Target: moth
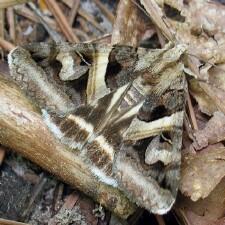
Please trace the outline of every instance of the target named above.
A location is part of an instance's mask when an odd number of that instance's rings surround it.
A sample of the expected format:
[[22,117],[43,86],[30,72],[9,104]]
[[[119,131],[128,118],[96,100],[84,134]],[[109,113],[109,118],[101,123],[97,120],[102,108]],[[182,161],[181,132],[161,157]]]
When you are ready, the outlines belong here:
[[[68,147],[69,151],[75,151],[87,164],[90,172],[102,182],[119,188],[133,201],[140,206],[156,214],[163,214],[169,211],[175,202],[179,184],[181,156],[182,133],[185,99],[186,81],[184,75],[182,57],[186,50],[185,45],[174,45],[169,43],[162,49],[153,50],[120,45],[94,44],[75,44],[63,43],[57,44],[37,43],[18,47],[11,51],[8,58],[11,76],[16,82],[40,107],[44,121],[56,138]],[[78,92],[83,93],[78,99]],[[84,90],[80,86],[85,86]]]

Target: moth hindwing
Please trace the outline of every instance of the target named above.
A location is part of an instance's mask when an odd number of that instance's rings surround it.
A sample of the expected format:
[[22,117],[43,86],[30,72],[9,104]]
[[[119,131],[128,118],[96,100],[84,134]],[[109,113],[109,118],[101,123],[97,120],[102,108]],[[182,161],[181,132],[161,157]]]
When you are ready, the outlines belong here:
[[[121,189],[136,203],[154,213],[163,214],[170,210],[176,198],[180,173],[182,130],[184,107],[184,96],[186,85],[181,57],[185,50],[185,46],[181,45],[175,46],[168,44],[162,49],[150,50],[140,48],[136,49],[128,46],[89,44],[71,44],[65,43],[54,45],[39,43],[16,48],[9,55],[9,64],[12,77],[28,95],[34,99],[42,110],[44,120],[49,128],[60,141],[69,147],[71,151],[76,151],[87,164],[90,170],[100,181]],[[77,92],[71,94],[71,90],[74,90],[72,84],[78,87],[86,78],[86,99],[83,104],[78,105],[78,101],[74,101],[73,95],[77,96]],[[60,79],[55,81],[54,77],[56,73]]]

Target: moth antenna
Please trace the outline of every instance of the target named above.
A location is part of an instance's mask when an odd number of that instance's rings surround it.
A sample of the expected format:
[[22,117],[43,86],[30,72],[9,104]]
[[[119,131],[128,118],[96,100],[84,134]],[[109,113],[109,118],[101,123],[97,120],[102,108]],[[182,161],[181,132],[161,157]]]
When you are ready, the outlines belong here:
[[90,67],[92,65],[86,61],[83,56],[79,51],[76,51],[76,52],[84,63],[88,66]]

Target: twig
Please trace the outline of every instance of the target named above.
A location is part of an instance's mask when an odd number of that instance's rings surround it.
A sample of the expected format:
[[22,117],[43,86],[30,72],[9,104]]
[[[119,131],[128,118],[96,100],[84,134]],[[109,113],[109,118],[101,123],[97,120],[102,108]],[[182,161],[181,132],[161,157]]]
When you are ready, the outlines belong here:
[[82,30],[80,29],[75,28],[73,29],[75,33],[79,35],[81,37],[83,37],[82,42],[84,42],[90,39],[88,35]]
[[0,45],[4,50],[9,51],[10,51],[16,47],[11,43],[1,38],[0,39]]
[[2,145],[13,149],[17,152],[63,180],[67,183],[85,193],[120,217],[126,218],[133,213],[136,208],[135,205],[130,202],[121,191],[105,184],[101,182],[89,172],[87,166],[79,156],[74,152],[70,151],[67,147],[56,140],[45,124],[38,112],[28,99],[24,96],[19,88],[11,82],[0,76],[0,125],[1,129],[0,142]]
[[77,14],[78,9],[80,4],[80,0],[77,0],[73,2],[73,5],[70,12],[69,21],[69,23],[72,27],[75,18]]
[[106,6],[101,3],[102,2],[98,0],[94,0],[95,4],[100,8],[102,12],[109,20],[113,25],[115,18],[111,11],[109,10],[108,9]]
[[76,21],[79,23],[81,28],[84,32],[89,33],[90,32],[90,28],[89,28],[87,23],[88,23],[84,18],[79,16],[80,17],[77,17]]
[[0,148],[0,165],[1,165],[4,159],[5,155],[5,150],[1,145]]
[[22,215],[22,218],[25,218],[29,213],[32,208],[32,206],[39,195],[43,189],[43,188],[47,181],[47,178],[43,177],[43,173],[42,175],[42,179],[41,177],[40,182],[35,185],[34,190],[28,203],[25,210],[24,211]]
[[32,3],[31,2],[27,4],[29,4],[29,5],[35,13],[41,23],[44,27],[51,37],[56,43],[59,42],[65,41],[63,37],[48,25],[49,24],[45,21],[43,13]]
[[52,203],[53,207],[53,209],[55,212],[59,210],[60,206],[60,201],[62,198],[64,188],[64,184],[60,182],[56,187],[54,193],[53,205]]
[[99,42],[97,43],[101,42],[106,43],[111,43],[111,38],[112,34],[111,33],[107,33],[109,34],[106,34],[102,36],[100,36],[96,38],[86,41],[85,43],[90,43]]
[[[193,134],[193,130],[188,116],[186,112],[185,111],[184,120],[184,127],[187,133],[188,137],[192,140],[194,139]],[[185,145],[184,147],[186,147]]]
[[72,209],[78,200],[79,199],[79,195],[78,194],[74,192],[75,193],[73,193],[66,197],[66,199],[64,205],[61,207],[65,209],[67,208],[68,209]]
[[15,24],[14,9],[11,7],[10,6],[7,10],[7,18],[9,26],[9,32],[11,40],[15,43],[16,37]]
[[151,18],[153,22],[161,31],[165,37],[169,40],[173,42],[177,39],[176,38],[173,31],[169,28],[169,24],[167,22],[162,11],[155,1],[153,0],[141,0],[140,2],[144,7],[143,9],[141,5],[140,5],[134,0],[130,0],[149,17]]
[[166,225],[164,220],[162,216],[160,215],[155,215],[156,219],[158,223],[158,225]]
[[[39,19],[35,14],[35,13],[28,8],[22,5],[20,6],[18,6],[14,7],[16,14],[20,15],[36,23],[39,23]],[[53,29],[57,31],[61,31],[60,30],[58,26],[54,20],[44,15],[44,19],[52,28]]]
[[156,32],[158,37],[159,42],[162,48],[165,46],[166,42],[165,38],[158,28],[159,27],[155,27]]
[[[82,9],[80,7],[78,10],[78,14],[88,21],[91,24],[96,28],[103,33],[105,33],[105,31],[99,24],[92,15],[89,14]],[[72,8],[72,1],[60,0],[70,8]]]
[[5,9],[1,9],[0,7],[0,37],[3,38],[4,38],[4,28],[5,18],[4,13]]
[[103,33],[106,31],[99,25],[99,24],[92,15],[89,14],[82,9],[79,9],[78,11],[79,15],[83,17],[84,18],[96,28]]
[[0,218],[0,224],[3,225],[28,225],[30,224],[18,222],[11,220],[4,219]]
[[22,4],[27,2],[31,0],[1,0],[0,3],[0,8],[5,8],[19,4]]
[[65,16],[62,11],[58,5],[55,0],[45,0],[46,3],[50,11],[51,11],[55,18],[57,22],[63,33],[68,40],[69,41],[74,43],[78,43],[79,42],[79,38],[75,35]]
[[[58,213],[63,212],[65,210],[69,210],[73,209],[73,208],[78,200],[79,199],[79,195],[74,192],[75,193],[73,193],[66,197],[66,199],[63,205],[59,211]],[[55,225],[60,224],[57,221],[57,214],[49,221],[48,225]]]
[[191,120],[194,130],[198,130],[198,126],[194,111],[191,100],[189,92],[188,91],[187,95],[188,110],[189,110]]

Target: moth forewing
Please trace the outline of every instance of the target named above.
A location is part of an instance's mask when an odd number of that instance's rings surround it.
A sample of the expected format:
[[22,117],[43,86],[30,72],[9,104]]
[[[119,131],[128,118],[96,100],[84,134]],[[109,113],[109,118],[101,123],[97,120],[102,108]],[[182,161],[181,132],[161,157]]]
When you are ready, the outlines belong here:
[[[118,186],[139,205],[155,213],[161,214],[167,212],[174,203],[178,187],[180,158],[180,154],[184,99],[185,82],[183,77],[181,57],[186,47],[181,45],[173,47],[169,43],[164,49],[154,50],[136,49],[126,46],[118,46],[82,44],[73,45],[62,44],[55,47],[54,56],[50,60],[62,62],[62,68],[60,76],[66,77],[65,71],[70,72],[69,79],[73,76],[75,66],[73,57],[78,51],[82,64],[77,66],[83,66],[87,58],[93,63],[89,66],[87,88],[87,103],[71,110],[70,105],[74,106],[71,102],[69,96],[61,94],[62,90],[58,91],[54,84],[46,82],[45,87],[51,91],[54,86],[54,95],[62,97],[56,106],[63,103],[61,107],[66,108],[68,104],[68,110],[57,110],[53,112],[49,108],[50,102],[49,93],[41,92],[40,80],[48,80],[46,73],[41,72],[41,77],[33,78],[28,72],[31,65],[35,65],[35,70],[42,71],[41,67],[27,54],[28,63],[24,63],[21,70],[18,63],[25,50],[21,48],[21,54],[17,51],[12,51],[9,57],[12,78],[17,81],[22,88],[28,83],[33,85],[36,91],[29,94],[35,99],[42,109],[45,122],[56,137],[73,151],[78,152],[89,168],[93,175],[101,181],[113,186]],[[113,79],[118,78],[116,82],[117,88],[106,79],[110,68],[118,73]],[[30,45],[29,50],[34,56],[38,49],[36,45],[34,50]],[[22,71],[23,79],[18,78],[19,74],[14,71]],[[73,63],[66,68],[67,63],[66,58]],[[28,95],[31,89],[27,88]],[[53,100],[53,105],[57,103]]]
[[25,92],[31,98],[37,103],[40,108],[45,108],[50,111],[56,111],[62,114],[64,114],[75,109],[75,105],[64,92],[57,87],[53,82],[49,80],[47,75],[45,71],[31,58],[30,52],[25,49],[21,47],[17,47],[10,52],[8,56],[8,62],[11,76],[16,82]]
[[110,91],[107,87],[105,81],[105,76],[109,58],[109,55],[111,51],[111,48],[109,48],[101,47],[103,48],[93,52],[93,59],[92,66],[90,67],[88,80],[87,89],[87,103],[91,103],[91,101],[93,101],[102,97],[110,92]]
[[[178,188],[180,169],[181,154],[180,151],[182,139],[182,130],[184,109],[186,81],[183,72],[183,65],[180,58],[185,51],[185,46],[177,46],[167,51],[148,68],[146,68],[149,72],[136,81],[134,81],[136,87],[145,92],[146,99],[137,117],[133,119],[127,130],[123,133],[123,144],[116,157],[114,165],[114,171],[120,186],[127,194],[132,199],[139,205],[146,208],[155,213],[159,214],[163,214],[169,211],[175,201]],[[147,148],[144,144],[136,147],[130,144],[142,140],[146,141],[146,138],[149,138]],[[140,115],[143,107],[146,115],[147,112],[147,117]]]

